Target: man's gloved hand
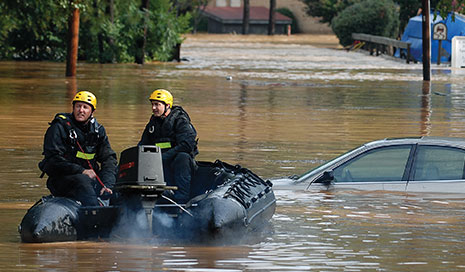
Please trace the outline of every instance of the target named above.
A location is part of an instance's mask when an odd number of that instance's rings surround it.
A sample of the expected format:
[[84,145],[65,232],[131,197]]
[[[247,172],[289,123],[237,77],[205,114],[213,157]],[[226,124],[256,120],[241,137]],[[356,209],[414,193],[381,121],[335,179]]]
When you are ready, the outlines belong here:
[[162,160],[164,161],[168,161],[173,159],[176,154],[175,150],[173,149],[171,149],[167,151],[162,153]]
[[112,196],[113,192],[112,190],[106,187],[103,187],[100,191],[100,198],[106,200],[104,199],[108,199]]

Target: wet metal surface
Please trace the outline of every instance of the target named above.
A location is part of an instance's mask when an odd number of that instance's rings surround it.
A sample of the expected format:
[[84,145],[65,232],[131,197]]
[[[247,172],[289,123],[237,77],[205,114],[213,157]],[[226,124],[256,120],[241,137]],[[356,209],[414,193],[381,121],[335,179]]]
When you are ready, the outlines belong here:
[[78,76],[75,80],[64,78],[64,63],[50,63],[0,62],[0,175],[0,270],[11,271],[151,271],[163,270],[182,271],[306,271],[461,271],[465,269],[465,228],[465,196],[409,195],[403,193],[342,191],[331,193],[312,191],[276,184],[277,210],[272,222],[272,230],[260,236],[253,235],[245,241],[224,241],[219,245],[166,244],[156,237],[150,241],[122,241],[21,244],[17,227],[27,208],[48,192],[36,164],[41,158],[43,135],[55,113],[71,111],[70,103],[76,88],[92,90],[98,97],[97,119],[105,126],[113,148],[117,153],[137,143],[150,114],[148,96],[154,88],[172,89],[176,104],[182,105],[189,113],[198,132],[200,153],[197,160],[212,161],[218,159],[249,168],[264,178],[278,177],[301,173],[347,150],[374,139],[423,135],[465,137],[465,73],[434,65],[432,85],[423,85],[421,64],[407,64],[403,61],[346,51],[313,47],[305,44],[286,44],[264,40],[243,41],[227,36],[207,40],[190,37],[182,47],[182,56],[190,60],[180,63],[149,64],[142,67],[130,64],[116,65],[78,64]]

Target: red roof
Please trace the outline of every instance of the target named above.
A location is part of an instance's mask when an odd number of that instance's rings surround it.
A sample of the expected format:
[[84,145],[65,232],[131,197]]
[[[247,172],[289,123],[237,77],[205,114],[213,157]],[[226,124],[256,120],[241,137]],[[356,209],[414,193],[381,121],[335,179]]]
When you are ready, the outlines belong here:
[[[208,16],[216,19],[219,21],[237,21],[235,20],[242,21],[243,19],[243,15],[244,7],[206,7],[204,12]],[[250,20],[263,21],[269,21],[269,9],[265,7],[251,6],[249,12]],[[276,11],[275,16],[276,21],[287,21],[291,24],[292,19]]]

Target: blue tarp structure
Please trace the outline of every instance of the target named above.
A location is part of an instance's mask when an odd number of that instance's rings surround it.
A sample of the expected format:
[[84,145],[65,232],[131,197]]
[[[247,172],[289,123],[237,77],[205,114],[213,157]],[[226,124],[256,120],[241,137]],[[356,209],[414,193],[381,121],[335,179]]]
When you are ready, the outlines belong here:
[[[442,41],[442,48],[445,50],[441,50],[441,62],[451,62],[451,41],[454,36],[465,36],[465,17],[459,14],[455,14],[455,21],[452,21],[452,17],[450,13],[445,20],[437,14],[436,20],[433,21],[434,17],[433,11],[432,10],[430,19],[431,21],[431,62],[437,62],[438,54],[438,40],[433,40],[433,28],[434,24],[441,22],[447,25],[447,39]],[[422,62],[422,16],[420,15],[411,18],[400,40],[411,43],[411,56],[417,61]],[[398,57],[400,56],[399,52],[396,52],[395,56]],[[407,55],[404,51],[402,54]]]

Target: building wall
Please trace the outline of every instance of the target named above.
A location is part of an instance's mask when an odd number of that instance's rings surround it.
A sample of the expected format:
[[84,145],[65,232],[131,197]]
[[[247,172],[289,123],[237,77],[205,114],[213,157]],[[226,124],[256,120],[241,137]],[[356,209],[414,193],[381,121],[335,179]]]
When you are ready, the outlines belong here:
[[210,0],[209,6],[225,7],[239,7],[242,5],[241,0]]
[[[301,32],[311,34],[331,34],[333,33],[330,27],[326,24],[320,23],[318,18],[308,16],[305,11],[306,7],[304,3],[299,0],[276,0],[276,8],[287,8],[292,11],[298,22],[298,25],[301,31]],[[210,0],[209,6],[228,6],[237,7],[242,6],[242,0]],[[270,0],[249,0],[251,6],[264,6],[269,8]]]

